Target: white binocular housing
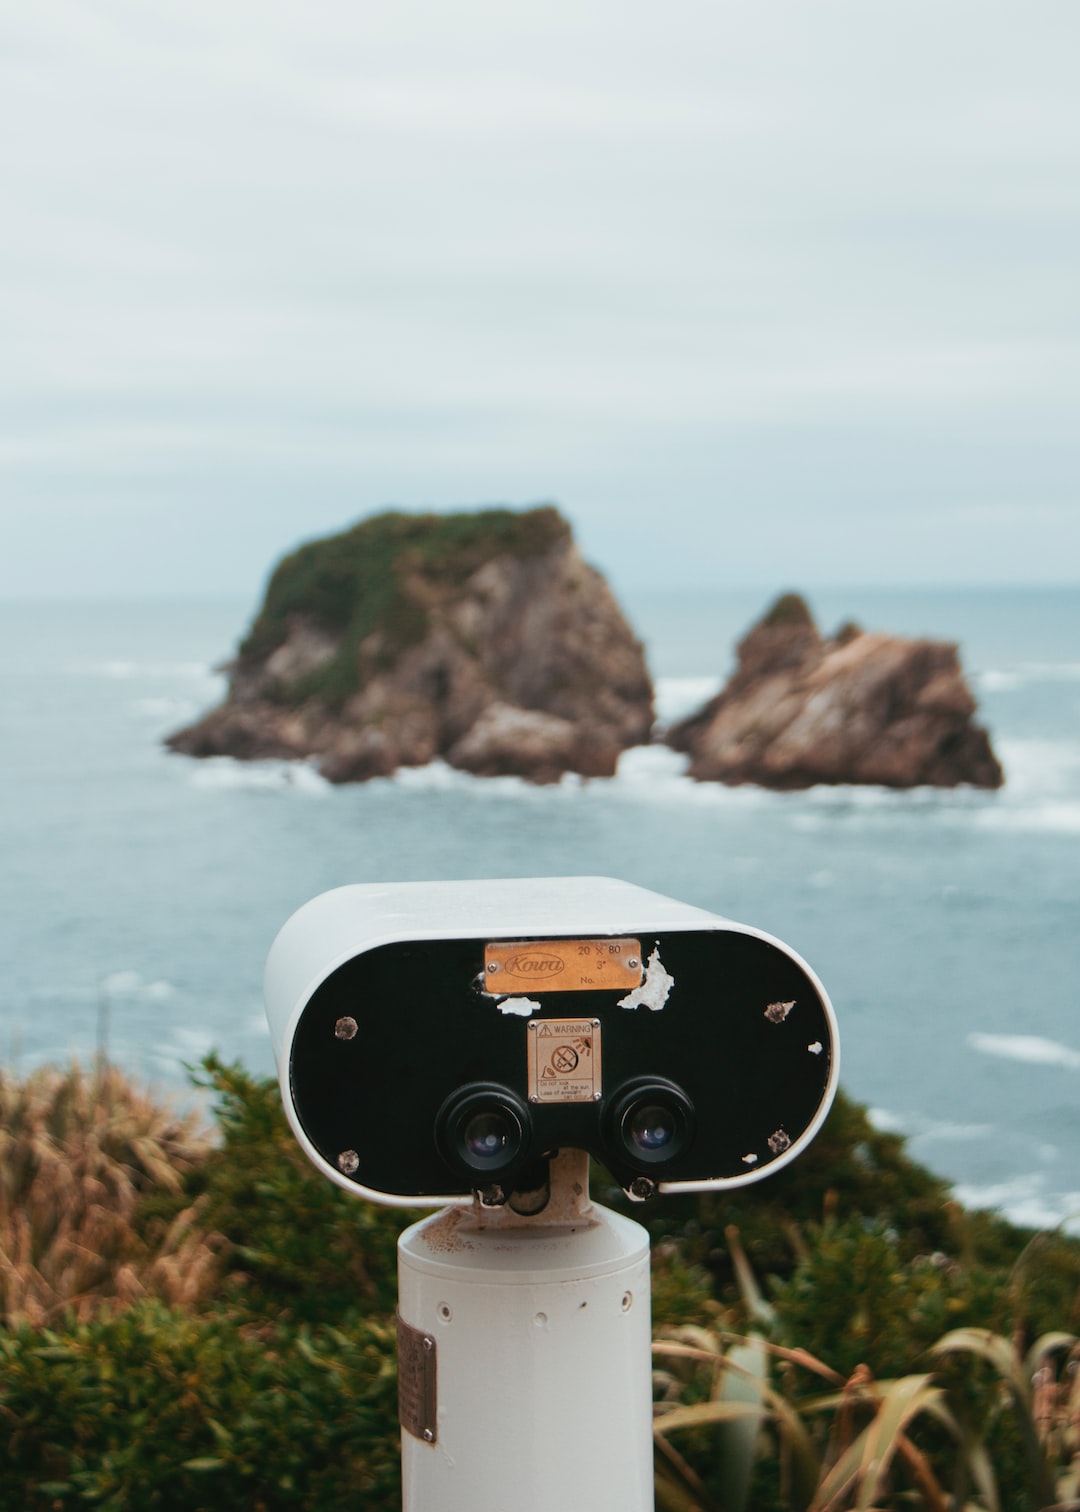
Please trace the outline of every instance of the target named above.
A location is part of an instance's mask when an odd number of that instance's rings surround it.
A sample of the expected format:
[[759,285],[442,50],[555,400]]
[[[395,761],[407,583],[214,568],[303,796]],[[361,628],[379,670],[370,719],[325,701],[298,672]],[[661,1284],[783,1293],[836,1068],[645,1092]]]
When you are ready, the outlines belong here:
[[267,1010],[286,1114],[300,1144],[317,1168],[340,1185],[379,1203],[439,1207],[480,1197],[493,1204],[542,1186],[547,1163],[558,1150],[582,1149],[598,1159],[632,1197],[742,1186],[785,1166],[810,1141],[827,1114],[838,1080],[838,1043],[833,1009],[818,977],[795,952],[766,933],[626,883],[602,877],[347,885],[314,898],[288,919],[271,948],[264,977]]

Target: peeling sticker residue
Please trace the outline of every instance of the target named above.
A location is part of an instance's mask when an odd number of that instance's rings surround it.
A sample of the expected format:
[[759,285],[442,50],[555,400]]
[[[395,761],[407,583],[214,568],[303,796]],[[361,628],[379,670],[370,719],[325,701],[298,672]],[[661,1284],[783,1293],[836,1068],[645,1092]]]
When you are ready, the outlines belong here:
[[787,1002],[777,1002],[769,1004],[764,1011],[764,1015],[771,1023],[778,1024],[784,1022],[795,1005],[795,1000]]
[[809,1053],[816,1055],[820,1055],[823,1051],[823,1044],[819,1041],[815,1041],[807,1046]]
[[541,1010],[541,1004],[526,997],[512,997],[498,1003],[499,1013],[516,1015],[525,1018]]
[[758,1157],[756,1153],[748,1153],[742,1157],[742,1162],[748,1165],[753,1165],[757,1163]]
[[790,1136],[781,1128],[776,1131],[768,1140],[768,1144],[770,1149],[774,1155],[778,1155],[788,1149],[792,1142]]
[[645,1006],[652,1011],[658,1011],[664,1008],[675,981],[660,962],[658,945],[656,945],[648,959],[644,981],[618,1002],[618,1006],[629,1009]]

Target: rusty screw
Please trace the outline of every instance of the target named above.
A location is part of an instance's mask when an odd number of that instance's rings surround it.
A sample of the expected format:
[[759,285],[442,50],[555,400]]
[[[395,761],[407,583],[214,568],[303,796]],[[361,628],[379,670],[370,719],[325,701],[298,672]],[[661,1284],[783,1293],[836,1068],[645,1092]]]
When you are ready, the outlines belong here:
[[334,1032],[337,1039],[345,1041],[353,1040],[358,1031],[358,1025],[355,1019],[349,1016],[345,1016],[338,1019],[335,1024]]

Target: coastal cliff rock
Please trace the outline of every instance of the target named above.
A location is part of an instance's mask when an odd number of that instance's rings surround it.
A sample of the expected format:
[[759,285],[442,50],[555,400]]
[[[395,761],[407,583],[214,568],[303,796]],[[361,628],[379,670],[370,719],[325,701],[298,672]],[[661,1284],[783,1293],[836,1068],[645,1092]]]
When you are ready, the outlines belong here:
[[955,645],[923,639],[909,640],[846,626],[831,639],[822,639],[802,598],[790,593],[780,598],[739,644],[737,669],[725,688],[698,712],[668,729],[665,743],[690,755],[690,776],[732,784],[751,783],[775,789],[801,789],[817,784],[874,784],[903,789],[921,785],[999,788],[1005,779],[986,732],[972,721],[976,705],[964,679]]
[[226,702],[165,741],[171,749],[193,756],[308,758],[333,782],[363,780],[440,758],[479,775],[515,774],[542,783],[568,772],[611,775],[622,749],[648,740],[653,720],[653,694],[643,654],[602,576],[582,561],[565,520],[550,506],[523,512],[491,510],[443,516],[387,513],[363,521],[341,535],[307,544],[278,564],[261,609],[228,672]]

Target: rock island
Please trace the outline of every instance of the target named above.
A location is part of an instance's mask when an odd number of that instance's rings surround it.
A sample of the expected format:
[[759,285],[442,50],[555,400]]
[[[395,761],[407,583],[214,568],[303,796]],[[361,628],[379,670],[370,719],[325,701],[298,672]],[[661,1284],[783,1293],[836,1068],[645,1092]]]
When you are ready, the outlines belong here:
[[822,638],[802,597],[785,593],[737,645],[737,669],[723,690],[696,713],[668,729],[665,743],[690,755],[690,776],[732,784],[751,783],[774,789],[802,789],[818,784],[871,784],[897,788],[921,786],[999,788],[1005,779],[986,732],[973,721],[976,705],[961,670],[957,647],[950,643],[864,632],[850,623],[830,639]]
[[547,506],[519,512],[501,508],[445,515],[378,514],[337,535],[305,544],[281,561],[270,579],[262,606],[228,671],[227,699],[192,725],[167,737],[169,748],[196,757],[309,759],[333,783],[363,780],[439,759],[478,775],[518,775],[535,782],[555,781],[568,771],[590,776],[612,775],[622,749],[648,741],[653,723],[653,692],[643,653],[603,577],[582,560],[566,521],[554,507]]

